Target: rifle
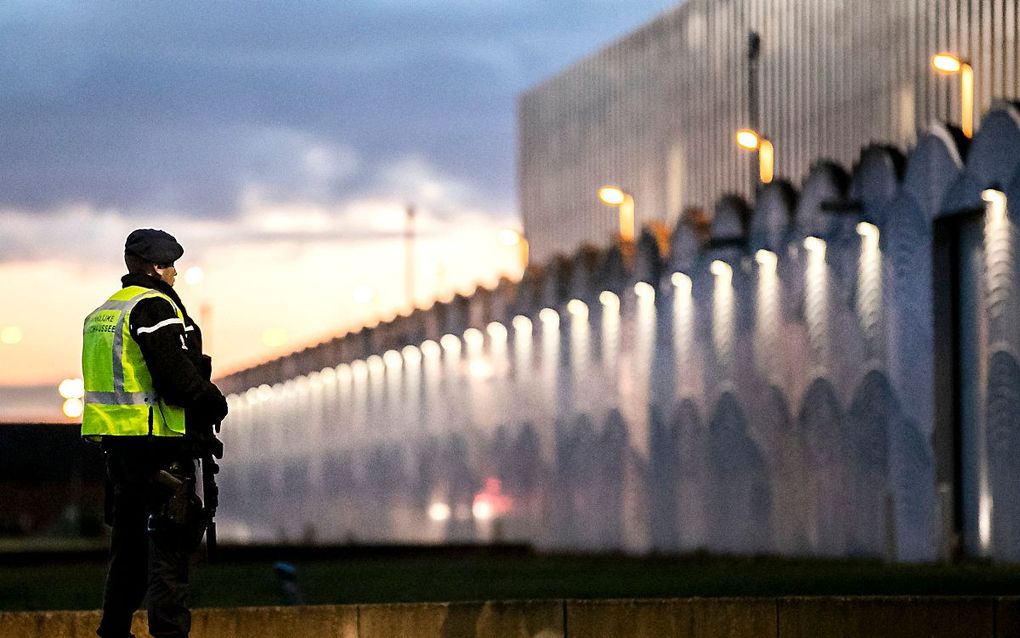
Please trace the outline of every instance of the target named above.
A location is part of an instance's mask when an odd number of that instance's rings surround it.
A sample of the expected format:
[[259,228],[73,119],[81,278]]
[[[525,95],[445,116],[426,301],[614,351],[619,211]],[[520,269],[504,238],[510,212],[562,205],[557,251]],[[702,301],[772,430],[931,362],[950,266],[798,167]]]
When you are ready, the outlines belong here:
[[[215,561],[217,548],[215,515],[218,504],[218,487],[215,481],[215,476],[219,471],[219,466],[213,457],[222,458],[222,444],[213,436],[212,438],[218,445],[215,451],[211,445],[205,445],[201,459],[203,494],[206,531],[207,560],[211,563]],[[220,424],[215,424],[215,432],[219,434]]]
[[[215,516],[218,505],[218,487],[215,480],[215,476],[219,471],[220,467],[215,459],[223,459],[223,445],[216,435],[220,434],[221,423],[207,425],[201,432],[200,442],[203,495],[203,508],[205,528],[207,555],[207,560],[211,563],[215,561],[217,545]],[[202,373],[206,380],[211,380],[212,372],[211,357],[202,354]]]

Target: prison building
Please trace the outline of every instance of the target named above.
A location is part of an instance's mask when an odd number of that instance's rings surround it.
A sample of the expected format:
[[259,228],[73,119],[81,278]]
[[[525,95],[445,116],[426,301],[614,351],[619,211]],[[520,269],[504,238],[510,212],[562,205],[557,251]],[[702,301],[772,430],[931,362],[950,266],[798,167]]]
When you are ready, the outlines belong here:
[[[671,228],[685,210],[702,208],[710,214],[713,201],[727,192],[751,197],[757,175],[754,153],[738,150],[733,133],[743,127],[755,127],[774,143],[777,176],[795,179],[808,174],[811,164],[823,157],[848,166],[866,144],[880,142],[908,149],[934,121],[961,122],[961,76],[935,73],[930,60],[934,53],[947,50],[970,62],[974,73],[974,113],[987,112],[995,99],[1014,99],[1020,95],[1020,13],[1016,0],[813,0],[689,0],[523,94],[519,100],[519,201],[533,261],[542,262],[556,254],[569,254],[582,244],[607,245],[618,228],[615,214],[595,197],[601,184],[616,184],[634,196],[637,227],[658,223]],[[749,60],[749,32],[761,37],[756,61]]]

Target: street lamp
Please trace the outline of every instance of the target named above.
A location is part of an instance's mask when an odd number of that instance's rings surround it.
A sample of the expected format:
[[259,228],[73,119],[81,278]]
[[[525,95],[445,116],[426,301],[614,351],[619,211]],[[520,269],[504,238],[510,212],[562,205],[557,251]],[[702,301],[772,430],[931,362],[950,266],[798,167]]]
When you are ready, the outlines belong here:
[[941,74],[960,74],[961,102],[961,128],[964,135],[968,138],[972,138],[974,133],[974,115],[973,111],[974,91],[974,76],[972,66],[965,60],[951,53],[941,52],[932,56],[931,61],[932,68]]
[[529,252],[530,248],[529,243],[521,231],[507,228],[500,231],[500,242],[504,245],[510,247],[517,247],[519,252],[519,259],[522,270],[522,273],[527,270],[529,259]]
[[757,152],[759,157],[759,173],[761,184],[767,184],[774,179],[774,147],[771,141],[756,131],[744,128],[737,131],[735,137],[737,145],[741,148],[748,151]]
[[634,242],[634,199],[630,194],[615,186],[607,185],[598,189],[598,196],[601,202],[609,206],[619,208],[619,235],[621,243],[628,245]]

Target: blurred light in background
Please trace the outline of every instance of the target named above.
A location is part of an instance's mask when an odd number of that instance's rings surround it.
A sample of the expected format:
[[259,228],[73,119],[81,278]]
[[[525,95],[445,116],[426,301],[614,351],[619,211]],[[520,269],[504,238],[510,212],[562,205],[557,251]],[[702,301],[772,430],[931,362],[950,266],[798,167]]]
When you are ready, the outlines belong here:
[[710,265],[710,272],[717,277],[724,277],[728,278],[732,277],[732,269],[730,265],[721,260],[714,260]]
[[399,352],[395,350],[387,350],[383,356],[383,360],[387,368],[397,368],[402,366],[403,362],[403,358]]
[[676,272],[671,275],[671,284],[679,291],[688,294],[692,292],[692,281],[689,276],[681,272]]
[[339,384],[346,386],[350,383],[353,377],[351,366],[345,363],[337,366],[336,369],[337,380]]
[[522,237],[518,231],[510,229],[502,229],[499,233],[500,242],[506,246],[516,246]]
[[355,381],[364,381],[368,376],[368,366],[364,360],[359,359],[352,362],[351,367],[352,376]]
[[428,509],[428,515],[431,520],[437,522],[444,522],[450,519],[451,511],[449,505],[443,502],[433,502]]
[[4,326],[0,332],[0,343],[8,345],[15,345],[21,342],[23,335],[22,329],[18,326],[12,326]]
[[996,221],[1002,220],[1006,218],[1007,206],[1007,200],[1005,194],[1000,191],[992,189],[986,189],[981,193],[982,200],[989,204],[988,211],[991,217]]
[[533,327],[531,320],[527,317],[522,315],[518,315],[513,318],[512,323],[515,330],[519,333],[524,333],[531,334]]
[[[408,345],[403,348],[401,352],[403,356],[404,361],[411,365],[418,364],[422,359],[422,351],[413,345]],[[428,342],[431,343],[435,342]]]
[[588,315],[588,306],[582,301],[578,299],[573,299],[568,302],[567,307],[568,312],[577,319],[587,319]]
[[288,341],[288,335],[285,329],[279,328],[271,328],[264,331],[261,336],[262,344],[267,347],[274,348],[284,346]]
[[74,419],[80,418],[83,413],[84,405],[83,400],[76,398],[69,398],[64,401],[62,407],[62,412],[67,418]]
[[760,143],[760,138],[756,131],[749,129],[741,129],[736,132],[735,137],[736,142],[739,147],[745,150],[753,151],[758,150]]
[[354,299],[357,303],[366,304],[372,302],[375,296],[375,292],[370,286],[359,286],[354,291]]
[[619,297],[614,293],[610,291],[602,291],[599,296],[599,301],[607,308],[619,310],[620,302]]
[[461,349],[461,342],[459,338],[451,334],[446,334],[441,337],[440,344],[444,350],[453,353],[459,353]]
[[468,366],[469,373],[474,379],[484,380],[493,377],[495,373],[495,368],[491,363],[484,359],[473,359]]
[[539,317],[545,326],[552,328],[558,327],[560,318],[556,310],[549,308],[544,308],[539,313]]
[[879,234],[879,230],[876,225],[868,222],[859,222],[856,226],[856,231],[861,237],[866,238],[874,237],[877,238]]
[[275,392],[273,388],[267,384],[261,384],[258,388],[258,398],[260,402],[265,402],[271,399]]
[[962,67],[962,60],[952,53],[941,52],[932,56],[931,61],[933,68],[944,73],[958,73]]
[[764,269],[774,270],[776,268],[778,261],[778,256],[774,252],[764,249],[760,249],[755,254],[755,260],[758,265]]
[[598,189],[598,198],[607,205],[614,206],[618,206],[624,202],[626,198],[626,194],[621,188],[614,186],[604,186]]
[[58,391],[61,397],[65,399],[80,399],[84,397],[85,393],[83,379],[79,378],[72,378],[61,381],[58,387]]
[[62,380],[57,388],[60,395],[64,400],[62,406],[62,412],[66,418],[77,419],[83,414],[84,406],[82,399],[85,395],[85,391],[83,379],[79,378],[71,378]]
[[438,359],[441,354],[441,348],[434,340],[424,340],[420,347],[422,355],[427,358],[432,359]]
[[373,354],[366,358],[365,360],[369,373],[373,375],[381,375],[385,368],[385,365],[381,356]]
[[825,253],[826,245],[825,241],[820,238],[813,236],[809,236],[804,239],[804,247],[810,252],[824,257]]
[[504,515],[512,509],[512,498],[503,492],[500,479],[493,477],[485,477],[483,489],[474,496],[471,512],[474,518],[481,521],[486,521]]
[[193,286],[201,284],[204,279],[204,272],[201,267],[196,266],[192,266],[185,271],[184,278],[186,284]]
[[506,341],[508,334],[507,330],[500,322],[490,322],[486,328],[486,330],[490,337],[494,341]]
[[637,282],[634,287],[634,291],[639,298],[647,300],[654,300],[655,296],[655,289],[651,284],[641,281],[643,282]]
[[464,341],[468,348],[473,354],[481,350],[484,342],[484,336],[482,332],[476,328],[469,328],[464,332],[463,337]]

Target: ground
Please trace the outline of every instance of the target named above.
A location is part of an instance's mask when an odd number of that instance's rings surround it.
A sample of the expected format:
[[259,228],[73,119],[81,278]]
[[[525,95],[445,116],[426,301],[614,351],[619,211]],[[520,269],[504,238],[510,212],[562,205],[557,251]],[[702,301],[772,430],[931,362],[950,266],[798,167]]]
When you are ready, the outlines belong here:
[[[715,557],[702,555],[671,557],[630,557],[615,555],[540,555],[529,552],[413,552],[334,555],[316,559],[314,549],[290,554],[281,550],[280,558],[293,558],[305,601],[311,604],[573,598],[622,598],[821,595],[1020,595],[1020,567],[976,562],[923,565],[888,565],[877,561]],[[94,557],[86,562],[44,565],[34,564],[0,567],[0,610],[91,609],[99,606],[105,566]],[[273,569],[274,558],[266,556],[231,557],[228,552],[220,564],[195,564],[193,574],[195,607],[250,606],[281,604],[281,589]]]

